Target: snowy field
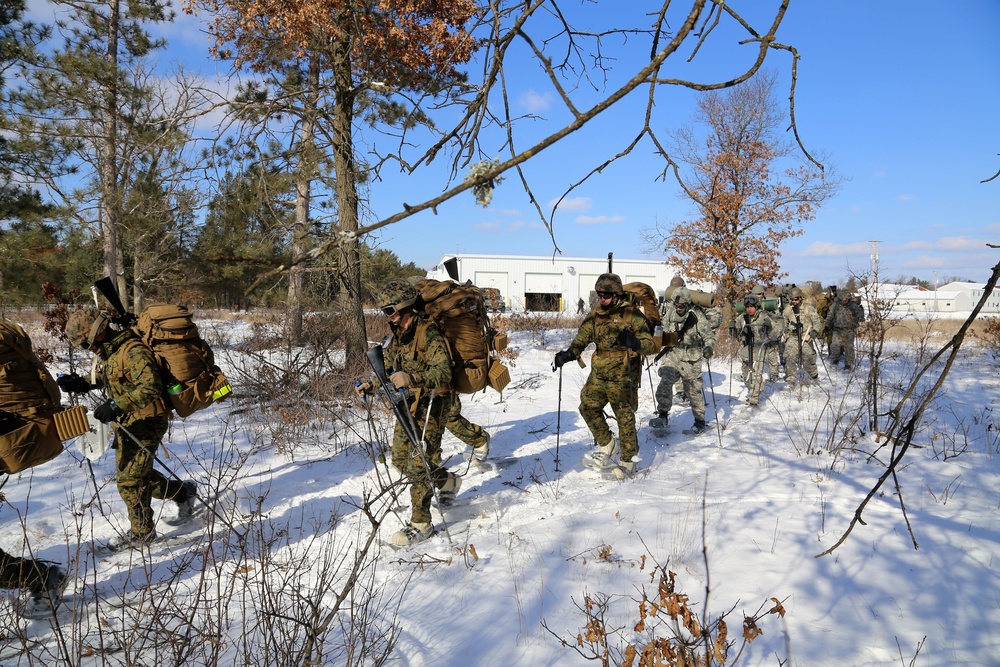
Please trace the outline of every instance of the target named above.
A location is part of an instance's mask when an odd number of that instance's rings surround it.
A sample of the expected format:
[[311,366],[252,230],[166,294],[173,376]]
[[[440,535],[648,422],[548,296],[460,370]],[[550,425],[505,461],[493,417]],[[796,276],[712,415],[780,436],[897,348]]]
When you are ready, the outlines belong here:
[[[862,406],[869,365],[861,353],[854,375],[820,365],[821,383],[792,390],[781,381],[767,385],[759,409],[745,407],[746,392],[728,358],[716,357],[705,371],[710,431],[695,437],[680,434],[692,421],[688,407],[673,406],[670,434],[655,438],[645,423],[652,416],[655,369],[643,377],[638,414],[641,473],[627,483],[605,480],[580,465],[593,441],[576,408],[588,370],[565,365],[561,382],[550,366],[554,353],[568,345],[573,329],[511,335],[519,354],[508,390],[463,397],[464,414],[492,432],[492,458],[515,459],[499,470],[469,470],[461,455],[465,445],[446,434],[444,448],[449,468],[466,474],[457,505],[443,515],[432,507],[438,535],[400,552],[381,544],[409,516],[408,493],[399,494],[398,473],[375,460],[378,441],[387,442],[391,420],[381,408],[370,414],[351,397],[332,397],[324,418],[313,421],[290,407],[264,415],[236,382],[236,399],[174,423],[162,463],[207,489],[232,488],[239,501],[178,530],[160,523],[165,542],[135,556],[96,556],[91,549],[128,523],[114,485],[111,453],[93,464],[99,496],[84,460],[73,448],[46,465],[6,481],[0,548],[20,554],[28,543],[35,556],[72,565],[66,606],[56,619],[23,621],[12,614],[20,598],[12,591],[0,598],[0,627],[6,626],[0,665],[207,664],[300,664],[298,652],[315,640],[319,665],[379,664],[362,653],[392,650],[383,665],[585,665],[606,650],[609,664],[623,664],[628,646],[642,647],[681,628],[663,607],[649,611],[665,599],[661,581],[674,572],[674,602],[708,623],[724,614],[732,647],[724,664],[830,666],[1000,664],[1000,512],[1000,459],[994,406],[1000,384],[992,356],[981,348],[965,347],[914,434],[913,445],[844,542],[828,555],[894,453],[869,427],[869,411]],[[915,345],[896,345],[884,353],[878,411],[889,411],[919,365]],[[369,537],[371,517],[384,522],[368,556],[352,571],[354,556]],[[761,634],[740,653],[744,615],[755,616]],[[330,615],[349,575],[357,582],[336,614]],[[154,501],[154,509],[169,517],[173,504]],[[246,363],[243,355],[223,355],[230,365]],[[937,379],[940,366],[920,384],[925,389]]]

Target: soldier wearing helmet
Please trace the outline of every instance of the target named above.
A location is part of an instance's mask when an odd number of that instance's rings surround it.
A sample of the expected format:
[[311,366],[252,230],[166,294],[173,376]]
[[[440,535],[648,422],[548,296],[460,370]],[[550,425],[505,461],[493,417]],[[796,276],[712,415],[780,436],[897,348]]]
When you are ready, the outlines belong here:
[[685,287],[676,287],[672,295],[672,307],[666,310],[662,321],[665,338],[675,338],[676,342],[665,354],[658,371],[660,379],[655,393],[657,414],[648,424],[655,429],[666,429],[674,397],[673,392],[675,383],[680,382],[690,404],[694,422],[692,427],[683,431],[690,435],[700,434],[707,429],[705,414],[706,407],[703,389],[702,360],[713,357],[715,342],[715,331],[702,309],[694,307],[691,292]]
[[838,291],[838,297],[831,305],[827,313],[826,326],[830,334],[829,355],[831,366],[836,367],[843,357],[845,371],[849,371],[855,366],[855,338],[858,327],[864,320],[864,310],[860,303],[848,289]]
[[783,363],[783,351],[781,343],[786,326],[785,320],[777,306],[779,301],[773,297],[769,298],[766,294],[766,289],[764,285],[758,284],[753,287],[752,293],[759,301],[761,309],[767,312],[775,329],[775,333],[779,338],[779,343],[765,350],[764,366],[763,370],[765,379],[770,382],[775,382],[779,379],[780,368]]
[[[435,488],[439,490],[438,496],[441,506],[449,506],[453,503],[462,479],[442,466],[441,440],[452,405],[451,382],[451,363],[446,340],[436,325],[430,321],[419,307],[419,294],[414,286],[406,280],[389,280],[377,294],[377,305],[389,321],[392,335],[384,353],[386,371],[393,386],[388,390],[406,392],[407,404],[416,432],[424,435],[423,442],[412,442],[402,424],[397,421],[393,434],[392,463],[407,478],[410,487],[411,517],[402,528],[390,538],[394,545],[405,546],[425,540],[434,533],[430,508]],[[380,387],[377,377],[357,385],[356,390],[361,397]]]
[[[597,304],[585,318],[569,348],[555,354],[554,368],[560,368],[567,362],[579,358],[584,349],[593,342],[596,346],[588,378],[581,392],[580,412],[592,433],[597,447],[595,452],[585,460],[585,465],[617,479],[624,479],[635,474],[637,464],[634,459],[638,452],[635,418],[643,356],[653,352],[653,338],[646,319],[638,308],[626,302],[621,277],[612,273],[604,273],[596,281]],[[610,403],[617,421],[620,441],[620,458],[616,466],[612,459],[619,452],[619,444],[612,435],[603,408]]]
[[788,324],[785,335],[785,380],[791,387],[797,383],[800,365],[806,372],[810,381],[818,379],[817,356],[816,346],[822,332],[823,323],[814,306],[806,301],[804,291],[796,287],[789,291],[789,302],[783,310],[784,319]]
[[764,361],[768,348],[777,345],[780,331],[771,316],[763,306],[761,299],[754,294],[749,294],[743,300],[744,312],[731,321],[729,329],[730,335],[741,340],[741,361],[743,379],[748,389],[748,404],[754,406],[758,405],[764,382]]
[[101,362],[96,386],[75,373],[62,376],[56,381],[65,392],[82,393],[95,389],[103,390],[106,400],[94,410],[94,418],[106,423],[113,423],[117,488],[128,510],[130,527],[128,531],[111,539],[107,546],[112,551],[143,547],[157,537],[150,499],[170,499],[178,504],[177,518],[164,521],[176,526],[191,518],[198,487],[194,482],[170,479],[153,467],[157,449],[168,429],[169,409],[164,400],[164,386],[154,354],[131,329],[117,330],[112,328],[109,318],[94,308],[84,308],[73,314],[67,323],[66,334],[70,343],[97,355]]

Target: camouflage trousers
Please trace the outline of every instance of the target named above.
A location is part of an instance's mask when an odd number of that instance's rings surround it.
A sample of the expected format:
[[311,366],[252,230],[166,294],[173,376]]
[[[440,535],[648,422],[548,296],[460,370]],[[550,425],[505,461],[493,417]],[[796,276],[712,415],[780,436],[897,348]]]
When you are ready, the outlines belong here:
[[667,360],[658,370],[660,380],[655,391],[656,409],[658,413],[668,413],[672,405],[674,388],[675,383],[680,381],[683,391],[687,394],[695,421],[705,421],[706,405],[703,390],[702,364],[700,359],[696,362],[692,362],[677,360]]
[[855,364],[855,337],[856,333],[854,329],[835,329],[831,332],[831,336],[829,348],[830,352],[829,357],[833,365],[835,366],[839,361],[842,354],[844,358],[845,368],[852,368]]
[[424,434],[423,447],[411,442],[398,420],[394,430],[392,450],[392,463],[407,479],[410,486],[411,522],[427,523],[431,521],[430,507],[435,487],[441,489],[449,475],[442,465],[441,441],[445,427],[446,417],[450,414],[452,395],[436,396],[431,406],[429,395],[421,397],[416,406],[413,420],[419,437]]
[[23,588],[31,588],[43,584],[48,566],[38,561],[17,557],[0,550],[0,588],[6,589]]
[[749,391],[749,399],[752,404],[757,404],[763,388],[764,382],[764,365],[767,346],[756,346],[753,350],[753,362],[751,366],[749,349],[745,346],[741,348],[741,369],[744,382]]
[[155,529],[150,499],[172,499],[183,491],[182,481],[169,479],[153,467],[155,454],[168,428],[168,421],[165,415],[140,419],[124,426],[141,444],[137,443],[116,424],[114,428],[115,438],[113,446],[116,452],[116,480],[119,493],[127,507],[131,530],[138,535],[147,535]]
[[470,421],[461,414],[462,405],[459,394],[452,394],[451,407],[447,416],[446,429],[464,443],[474,448],[481,447],[487,443],[487,434],[481,426]]
[[631,381],[626,377],[619,381],[601,380],[591,373],[581,391],[580,413],[599,446],[608,445],[613,437],[604,412],[604,407],[610,403],[613,412],[617,421],[621,451],[621,461],[626,462],[631,461],[638,453],[638,446],[635,422],[635,411],[638,404],[638,377]]
[[798,337],[789,339],[785,345],[785,380],[791,383],[796,382],[800,364],[804,369],[810,379],[818,378],[817,355],[814,342],[803,336],[801,342],[801,360],[799,352],[800,341]]

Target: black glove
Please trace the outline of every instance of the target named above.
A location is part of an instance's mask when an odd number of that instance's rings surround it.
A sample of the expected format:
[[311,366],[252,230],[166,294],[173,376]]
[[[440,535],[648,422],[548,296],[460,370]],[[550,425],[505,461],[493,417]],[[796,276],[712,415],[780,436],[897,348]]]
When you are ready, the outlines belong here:
[[553,365],[556,369],[561,368],[565,364],[574,359],[574,356],[571,351],[565,350],[556,353],[554,360]]
[[114,421],[124,413],[114,402],[113,400],[108,400],[97,407],[93,412],[95,419],[103,423],[109,423]]
[[820,337],[819,336],[818,332],[816,330],[812,330],[809,332],[809,336],[810,340],[815,340]]
[[61,390],[70,393],[84,393],[89,391],[94,387],[85,379],[74,372],[69,374],[61,374],[57,377],[56,382]]
[[706,359],[711,359],[714,354],[714,348],[711,346],[705,346],[703,352],[703,357]]
[[638,352],[641,346],[640,342],[633,332],[629,329],[623,329],[617,338],[616,342],[630,350]]

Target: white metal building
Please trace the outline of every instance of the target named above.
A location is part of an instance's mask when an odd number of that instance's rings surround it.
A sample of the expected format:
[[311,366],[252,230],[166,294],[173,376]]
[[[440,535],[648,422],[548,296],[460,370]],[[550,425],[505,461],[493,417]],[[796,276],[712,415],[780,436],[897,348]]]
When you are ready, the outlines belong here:
[[[918,287],[885,283],[878,286],[875,297],[892,303],[892,311],[897,312],[911,312],[966,313],[972,310],[982,297],[985,284],[962,282],[953,282],[942,286],[936,291]],[[994,292],[984,305],[983,314],[1000,314],[1000,290],[994,290]]]
[[[608,271],[609,258],[582,258],[499,255],[464,255],[446,254],[432,270],[428,272],[427,277],[441,280],[450,278],[459,282],[470,280],[479,288],[498,288],[508,309],[515,312],[532,311],[577,313],[583,300],[583,312],[588,312],[595,296],[593,288],[598,277]],[[612,271],[620,276],[624,283],[639,281],[649,284],[661,298],[676,271],[660,261],[611,258]]]

